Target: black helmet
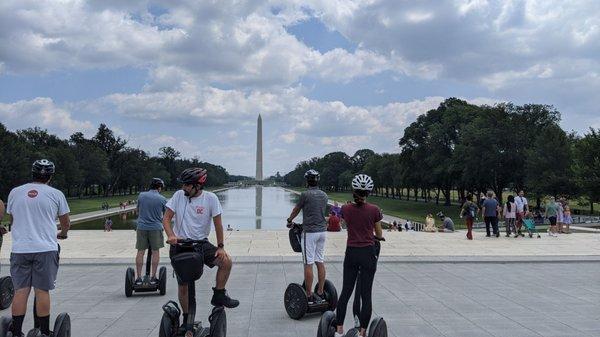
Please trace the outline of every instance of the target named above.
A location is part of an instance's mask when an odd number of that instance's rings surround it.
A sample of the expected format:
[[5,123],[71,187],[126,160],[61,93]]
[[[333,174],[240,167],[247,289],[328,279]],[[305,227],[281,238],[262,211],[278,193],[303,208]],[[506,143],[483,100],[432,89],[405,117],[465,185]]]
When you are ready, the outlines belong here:
[[205,169],[198,167],[189,168],[184,170],[177,179],[179,183],[185,184],[202,185],[206,184],[207,176],[207,172]]
[[151,182],[150,187],[154,189],[163,188],[165,187],[165,185],[164,181],[160,178],[152,178]]
[[46,178],[52,176],[55,172],[55,167],[54,163],[46,159],[41,159],[35,161],[32,166],[32,175],[35,177],[42,178]]
[[437,213],[437,216],[442,219],[446,218],[445,217],[445,214],[444,213],[440,211],[440,212]]
[[307,181],[319,181],[320,177],[320,176],[319,172],[313,169],[311,169],[307,171],[304,176]]

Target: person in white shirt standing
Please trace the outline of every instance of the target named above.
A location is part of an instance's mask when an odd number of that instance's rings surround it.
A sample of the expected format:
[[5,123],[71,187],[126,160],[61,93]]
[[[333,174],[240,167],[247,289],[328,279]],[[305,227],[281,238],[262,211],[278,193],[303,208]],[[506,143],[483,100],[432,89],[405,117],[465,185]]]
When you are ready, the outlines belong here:
[[[64,193],[48,185],[55,171],[55,166],[50,160],[42,159],[34,162],[32,168],[32,182],[15,188],[9,194],[7,205],[7,212],[12,218],[12,250],[10,258],[10,267],[15,293],[12,305],[12,336],[23,336],[22,327],[27,307],[28,297],[33,286],[35,294],[37,319],[42,336],[50,336],[49,324],[50,308],[50,298],[49,291],[54,289],[59,265],[59,247],[57,239],[66,239],[70,226],[69,209]],[[56,221],[57,216],[60,222],[61,230],[57,234]]]
[[[171,244],[170,253],[171,257],[181,252],[180,247],[176,245],[178,239],[207,240],[197,248],[203,252],[204,264],[211,268],[218,266],[216,277],[216,285],[213,289],[212,306],[224,306],[228,308],[236,308],[240,302],[227,296],[225,287],[232,268],[232,261],[224,248],[224,232],[221,218],[222,208],[217,196],[214,193],[202,190],[207,180],[207,171],[197,167],[184,170],[177,179],[182,185],[182,189],[177,191],[167,203],[163,219],[163,226],[168,238],[167,243]],[[178,294],[183,313],[183,320],[187,323],[188,307],[188,290],[187,283],[181,282],[178,277]],[[214,225],[218,245],[216,247],[208,241],[212,221]],[[172,218],[175,217],[175,225],[171,225]]]
[[525,215],[529,209],[527,200],[524,196],[524,191],[520,190],[517,197],[515,198],[516,212],[517,210],[516,217],[516,223],[517,235],[523,236],[525,235],[521,233],[521,229],[523,224],[523,220]]

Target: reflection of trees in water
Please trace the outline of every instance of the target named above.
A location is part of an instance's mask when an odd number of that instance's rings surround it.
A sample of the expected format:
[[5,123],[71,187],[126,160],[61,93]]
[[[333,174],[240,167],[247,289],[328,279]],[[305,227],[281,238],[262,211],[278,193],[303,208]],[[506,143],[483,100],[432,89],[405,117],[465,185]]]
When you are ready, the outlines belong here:
[[262,186],[258,185],[256,186],[255,187],[255,207],[256,229],[261,229],[262,225],[262,212],[263,194],[263,190]]

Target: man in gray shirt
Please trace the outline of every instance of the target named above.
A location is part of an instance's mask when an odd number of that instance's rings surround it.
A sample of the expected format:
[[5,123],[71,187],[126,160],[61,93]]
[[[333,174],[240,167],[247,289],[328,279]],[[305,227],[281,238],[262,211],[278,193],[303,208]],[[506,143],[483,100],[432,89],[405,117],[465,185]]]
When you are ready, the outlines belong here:
[[446,216],[443,212],[440,212],[437,214],[442,222],[442,225],[439,230],[441,232],[454,232],[454,223],[452,219]]
[[[326,225],[325,214],[327,205],[328,197],[326,193],[319,189],[318,182],[320,177],[317,171],[311,169],[304,174],[307,182],[308,190],[301,194],[298,202],[287,221],[289,225],[301,210],[303,214],[303,219],[302,228],[303,230],[301,243],[303,256],[305,282],[306,292],[310,302],[317,302],[323,301],[323,291],[326,274],[324,263],[324,250],[326,238]],[[313,276],[313,264],[317,264],[318,278],[318,285],[317,294],[313,294],[312,290]]]
[[137,224],[137,233],[136,248],[138,251],[136,257],[136,270],[137,274],[136,283],[142,283],[142,270],[144,254],[147,249],[151,249],[152,253],[151,270],[151,276],[150,283],[157,283],[156,274],[159,261],[159,249],[163,247],[165,242],[162,223],[163,215],[167,201],[160,193],[165,184],[161,178],[153,178],[150,185],[150,190],[139,194],[137,205],[139,214]]
[[493,232],[496,237],[499,237],[498,220],[498,211],[499,205],[498,201],[494,197],[493,191],[488,191],[487,196],[483,203],[482,210],[483,215],[486,226],[486,237],[490,237],[490,225],[492,226]]

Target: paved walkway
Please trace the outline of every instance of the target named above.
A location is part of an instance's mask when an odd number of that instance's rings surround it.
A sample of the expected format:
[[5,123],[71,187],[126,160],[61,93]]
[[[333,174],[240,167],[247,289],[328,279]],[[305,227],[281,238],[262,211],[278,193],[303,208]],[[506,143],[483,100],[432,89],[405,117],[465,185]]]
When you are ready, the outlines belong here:
[[[379,264],[374,289],[374,312],[387,320],[390,336],[427,337],[546,336],[600,336],[600,265],[596,263],[426,264],[384,263]],[[162,304],[176,297],[176,283],[170,277],[166,296],[142,295],[126,298],[123,291],[123,280],[126,266],[104,265],[72,266],[61,266],[56,290],[51,294],[54,302],[53,315],[61,311],[67,311],[72,315],[74,337],[128,337],[157,336]],[[249,263],[235,265],[228,288],[231,295],[239,299],[242,304],[237,309],[228,309],[228,337],[315,337],[319,315],[310,315],[299,321],[288,319],[283,306],[283,293],[288,283],[301,281],[301,267],[296,263]],[[199,319],[206,320],[210,309],[208,303],[215,271],[206,269],[202,280],[198,283]],[[328,265],[328,277],[341,292],[341,263],[333,263]],[[25,327],[32,327],[29,309]],[[346,326],[350,326],[350,314],[346,319]],[[0,314],[7,315],[7,309]]]
[[[382,254],[383,258],[405,261],[409,259],[449,257],[466,258],[498,257],[505,258],[517,256],[526,258],[541,257],[570,256],[577,258],[584,257],[600,257],[600,234],[592,233],[578,233],[556,237],[550,237],[544,234],[540,239],[527,237],[523,238],[486,238],[484,233],[477,232],[473,241],[466,240],[464,230],[453,233],[398,232],[385,232],[386,240],[383,244]],[[97,259],[108,260],[131,259],[135,254],[135,230],[117,230],[110,232],[104,232],[100,230],[71,230],[68,239],[61,242],[63,259]],[[272,231],[268,230],[251,230],[245,231],[226,232],[226,249],[235,259],[242,260],[263,258],[278,261],[285,258],[295,259],[299,256],[290,249],[287,230]],[[344,256],[346,240],[346,232],[327,233],[326,255],[330,258]],[[4,261],[9,255],[11,242],[10,235],[5,235],[4,242],[0,256]],[[210,239],[214,243],[214,230]]]

